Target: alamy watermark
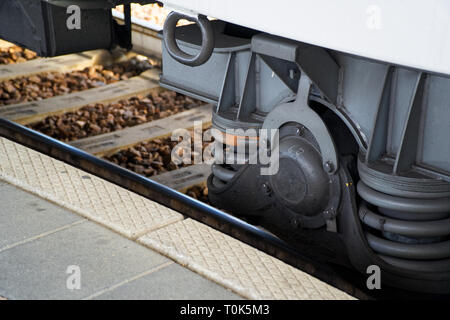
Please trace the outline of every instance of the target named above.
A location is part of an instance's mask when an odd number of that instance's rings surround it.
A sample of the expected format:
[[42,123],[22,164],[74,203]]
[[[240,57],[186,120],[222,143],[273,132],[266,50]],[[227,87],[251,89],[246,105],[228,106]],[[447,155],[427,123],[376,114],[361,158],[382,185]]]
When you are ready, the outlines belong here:
[[69,290],[80,290],[81,288],[81,270],[79,266],[75,265],[71,265],[67,267],[66,272],[69,275],[66,280],[66,288]]
[[[277,174],[279,167],[279,129],[228,129],[224,132],[214,128],[208,129],[204,132],[202,130],[203,124],[200,120],[194,123],[194,130],[180,129],[174,130],[170,139],[179,143],[172,149],[171,156],[172,162],[178,165],[182,163],[187,164],[227,164],[231,165],[240,164],[257,164],[261,165],[260,175],[273,175]],[[208,143],[207,147],[203,148],[204,143]]]
[[369,265],[366,270],[366,273],[370,276],[367,278],[366,285],[369,290],[372,290],[377,289],[377,290],[381,289],[381,270],[379,266],[375,265]]
[[71,5],[67,7],[66,13],[69,15],[66,21],[66,26],[68,30],[80,30],[81,28],[81,8],[77,5]]

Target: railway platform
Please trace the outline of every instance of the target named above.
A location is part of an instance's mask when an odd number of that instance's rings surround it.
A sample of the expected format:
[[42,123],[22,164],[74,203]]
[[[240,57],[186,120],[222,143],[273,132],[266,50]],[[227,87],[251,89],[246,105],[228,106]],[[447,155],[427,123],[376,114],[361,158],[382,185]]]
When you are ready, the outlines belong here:
[[0,262],[0,299],[190,299],[354,299],[347,294],[250,246],[186,217],[179,213],[92,175],[6,139],[0,137]]
[[[133,242],[109,230],[49,201],[27,192],[1,180],[0,187],[2,202],[0,207],[2,224],[1,229],[2,234],[0,254],[0,295],[8,299],[197,299],[242,299],[239,295],[177,264],[158,253]],[[75,280],[79,268],[79,283]]]

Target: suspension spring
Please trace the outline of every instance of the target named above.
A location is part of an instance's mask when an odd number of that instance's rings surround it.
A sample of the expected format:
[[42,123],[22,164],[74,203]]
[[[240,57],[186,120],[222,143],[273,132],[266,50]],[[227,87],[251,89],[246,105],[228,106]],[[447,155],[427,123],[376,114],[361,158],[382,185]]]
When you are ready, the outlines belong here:
[[[214,138],[222,143],[223,143],[223,155],[221,163],[216,163],[212,165],[212,173],[213,177],[212,181],[215,186],[219,187],[223,186],[232,180],[242,166],[251,163],[250,158],[250,150],[253,150],[252,155],[258,150],[256,138],[250,139],[247,137],[232,138],[234,146],[227,145],[226,139],[222,136],[218,136]],[[243,149],[238,149],[237,144],[242,144]],[[215,152],[213,149],[213,156],[215,156]],[[231,146],[234,148],[230,151]],[[252,145],[253,149],[249,146]]]
[[450,197],[430,199],[417,199],[394,196],[379,192],[364,184],[361,180],[358,184],[358,193],[364,201],[359,207],[359,217],[366,227],[366,236],[369,246],[386,262],[397,267],[420,272],[441,272],[450,271]]

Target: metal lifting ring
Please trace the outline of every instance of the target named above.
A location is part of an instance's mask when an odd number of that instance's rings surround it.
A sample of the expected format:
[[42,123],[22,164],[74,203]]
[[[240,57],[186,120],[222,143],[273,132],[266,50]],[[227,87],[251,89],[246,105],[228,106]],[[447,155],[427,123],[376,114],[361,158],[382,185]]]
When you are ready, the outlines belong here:
[[[171,12],[166,18],[163,29],[163,38],[165,46],[170,56],[182,64],[193,67],[202,65],[209,59],[212,54],[214,47],[214,35],[212,25],[205,15],[201,15],[194,17],[188,16],[175,12]],[[177,23],[180,19],[184,19],[195,22],[197,23],[201,31],[202,37],[202,44],[199,52],[195,55],[191,55],[181,50],[176,41],[175,32]]]

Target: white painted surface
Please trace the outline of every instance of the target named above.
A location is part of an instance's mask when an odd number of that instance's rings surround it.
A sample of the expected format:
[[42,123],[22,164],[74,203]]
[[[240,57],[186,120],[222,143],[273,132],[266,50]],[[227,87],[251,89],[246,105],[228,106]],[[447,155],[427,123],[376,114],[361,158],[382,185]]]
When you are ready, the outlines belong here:
[[280,36],[352,54],[435,72],[450,74],[450,0],[282,0],[273,1],[263,0],[161,0],[166,7],[185,12],[202,14]]

